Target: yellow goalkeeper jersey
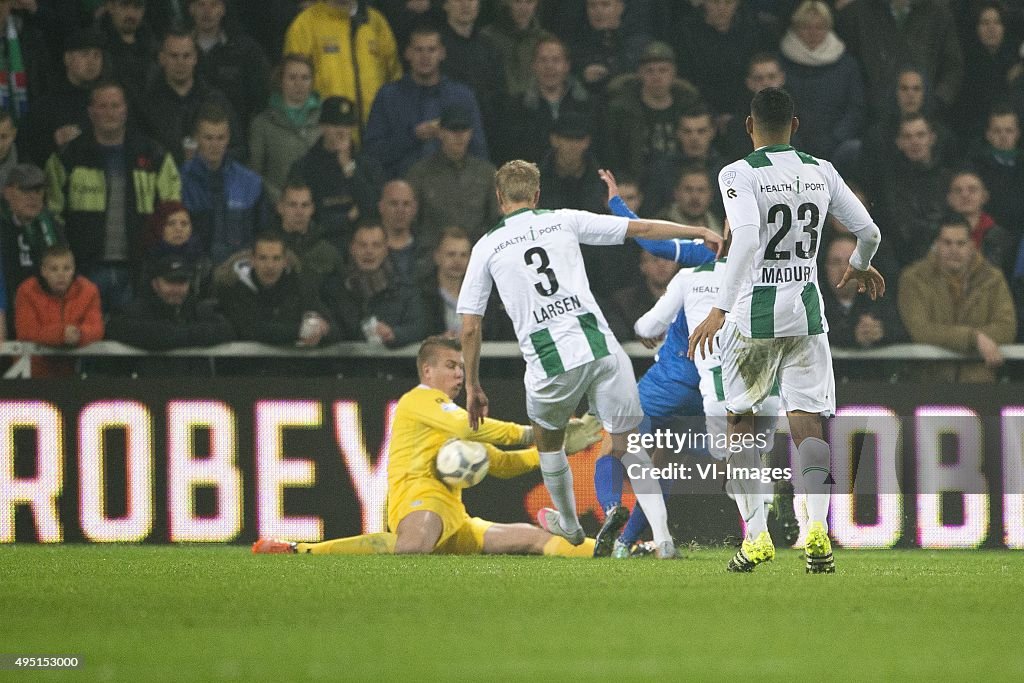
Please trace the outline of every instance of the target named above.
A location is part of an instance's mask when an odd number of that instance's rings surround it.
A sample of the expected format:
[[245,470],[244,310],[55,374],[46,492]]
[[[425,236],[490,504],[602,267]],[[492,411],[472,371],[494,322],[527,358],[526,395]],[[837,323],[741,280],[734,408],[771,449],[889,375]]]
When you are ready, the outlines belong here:
[[[445,392],[421,384],[404,394],[399,401],[394,416],[389,451],[388,478],[390,507],[410,494],[420,495],[424,487],[453,496],[461,502],[461,490],[450,488],[435,477],[434,465],[438,450],[450,437],[502,446],[520,445],[525,437],[523,426],[490,418],[484,420],[477,431],[470,429],[468,413],[452,401]],[[538,466],[539,460],[536,450],[531,448],[524,451],[503,451],[489,446],[488,450],[491,460],[489,472],[499,477],[517,476]]]

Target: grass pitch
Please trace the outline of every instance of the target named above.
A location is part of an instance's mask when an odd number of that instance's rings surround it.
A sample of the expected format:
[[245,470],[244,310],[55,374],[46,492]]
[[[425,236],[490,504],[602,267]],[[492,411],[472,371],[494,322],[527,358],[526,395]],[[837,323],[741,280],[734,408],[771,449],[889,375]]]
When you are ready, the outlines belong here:
[[0,546],[0,654],[80,654],[85,660],[81,671],[0,673],[2,679],[151,681],[357,679],[391,680],[524,678],[528,680],[639,679],[660,676],[702,680],[930,678],[934,679],[1017,680],[1024,666],[1020,637],[1024,587],[1024,554],[1009,552],[837,551],[837,575],[806,576],[797,551],[780,551],[774,562],[749,575],[728,575],[723,569],[734,549],[693,550],[677,562],[491,557],[373,557],[253,556],[244,547]]

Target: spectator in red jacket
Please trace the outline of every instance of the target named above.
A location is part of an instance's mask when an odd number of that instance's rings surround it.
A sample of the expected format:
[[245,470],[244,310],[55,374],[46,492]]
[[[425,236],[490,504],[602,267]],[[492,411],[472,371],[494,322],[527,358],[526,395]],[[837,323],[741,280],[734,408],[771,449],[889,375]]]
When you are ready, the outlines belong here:
[[[46,248],[42,256],[40,274],[25,281],[18,288],[15,303],[17,339],[55,347],[76,348],[90,344],[103,338],[104,331],[99,292],[96,286],[84,277],[75,273],[75,261],[71,250],[62,244]],[[32,377],[66,376],[73,373],[74,359],[42,356],[32,358]]]

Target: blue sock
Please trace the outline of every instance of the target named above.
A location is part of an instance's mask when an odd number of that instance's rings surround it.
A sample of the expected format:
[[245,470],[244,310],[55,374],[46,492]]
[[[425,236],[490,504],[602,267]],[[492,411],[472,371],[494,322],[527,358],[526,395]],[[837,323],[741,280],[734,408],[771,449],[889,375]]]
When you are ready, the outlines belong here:
[[[619,541],[630,547],[637,542],[648,526],[648,521],[639,503],[637,503],[632,510],[630,517],[619,536]],[[670,480],[659,480],[666,503],[667,504],[672,481]]]
[[639,503],[634,505],[630,516],[618,539],[627,546],[631,546],[637,542],[648,526],[648,521]]
[[625,473],[625,469],[618,457],[609,454],[601,457],[595,463],[594,485],[597,498],[603,510],[607,511],[611,507],[620,504]]

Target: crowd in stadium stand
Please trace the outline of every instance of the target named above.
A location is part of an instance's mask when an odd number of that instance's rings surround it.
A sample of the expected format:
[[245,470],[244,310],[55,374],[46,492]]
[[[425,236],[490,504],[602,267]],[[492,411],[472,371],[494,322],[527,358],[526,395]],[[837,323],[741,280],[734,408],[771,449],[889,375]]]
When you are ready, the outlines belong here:
[[[892,292],[877,303],[833,287],[854,246],[847,230],[832,220],[819,240],[821,286],[834,347],[863,349],[912,340],[979,355],[980,363],[941,369],[949,380],[991,381],[1002,361],[998,345],[1023,340],[1016,324],[1024,305],[1024,170],[1019,131],[1024,104],[1024,0],[161,0],[0,0],[0,314],[0,337],[74,348],[105,337],[150,350],[209,345],[236,338],[308,348],[345,339],[398,347],[437,333],[459,333],[454,307],[472,243],[500,219],[492,185],[495,166],[515,157],[537,162],[542,171],[541,207],[608,211],[598,167],[615,171],[625,201],[640,214],[722,230],[723,208],[716,175],[724,165],[753,151],[743,125],[752,94],[766,86],[785,86],[795,98],[800,125],[792,143],[800,150],[831,160],[864,200],[884,235],[877,262]],[[633,339],[632,322],[663,293],[677,267],[627,246],[583,249],[593,289],[619,339]],[[495,298],[484,338],[514,338]],[[56,374],[67,366],[39,361],[36,372]]]

